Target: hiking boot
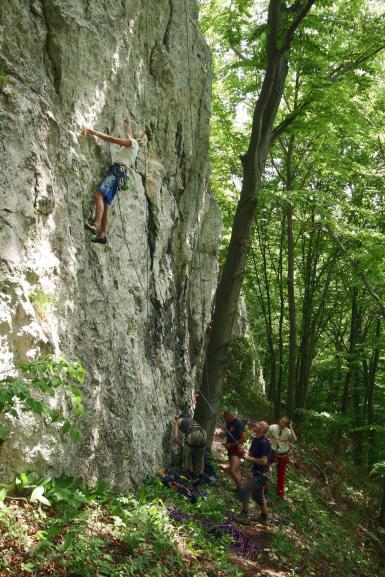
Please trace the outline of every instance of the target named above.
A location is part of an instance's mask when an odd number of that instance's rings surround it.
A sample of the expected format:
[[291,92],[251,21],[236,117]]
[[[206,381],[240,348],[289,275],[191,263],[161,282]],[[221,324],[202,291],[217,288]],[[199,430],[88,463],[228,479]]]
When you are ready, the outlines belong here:
[[259,517],[259,522],[262,524],[267,524],[268,522],[268,514],[264,513],[261,513]]

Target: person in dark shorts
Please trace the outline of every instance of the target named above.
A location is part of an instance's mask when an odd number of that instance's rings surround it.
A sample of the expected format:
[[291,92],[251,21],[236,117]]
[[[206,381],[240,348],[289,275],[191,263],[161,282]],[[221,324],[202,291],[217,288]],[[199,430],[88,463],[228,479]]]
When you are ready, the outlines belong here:
[[226,409],[223,414],[226,425],[226,440],[225,447],[227,448],[230,467],[230,473],[237,489],[241,484],[242,479],[239,470],[240,463],[244,452],[242,446],[246,439],[245,432],[245,425],[240,419],[236,417],[234,413]]
[[179,446],[183,448],[183,468],[197,479],[202,475],[204,467],[204,454],[206,446],[207,436],[205,431],[197,422],[190,418],[185,418],[182,415],[176,419],[173,429],[172,435],[173,439]]
[[260,520],[265,521],[268,513],[267,508],[264,491],[264,486],[268,480],[271,461],[272,451],[270,442],[266,436],[269,428],[268,424],[264,421],[258,421],[253,430],[254,436],[248,452],[244,454],[244,459],[253,463],[253,478],[247,481],[238,488],[238,495],[242,503],[242,511],[237,520],[240,522],[248,522],[249,518],[248,513],[250,496],[252,496],[259,507],[261,512]]

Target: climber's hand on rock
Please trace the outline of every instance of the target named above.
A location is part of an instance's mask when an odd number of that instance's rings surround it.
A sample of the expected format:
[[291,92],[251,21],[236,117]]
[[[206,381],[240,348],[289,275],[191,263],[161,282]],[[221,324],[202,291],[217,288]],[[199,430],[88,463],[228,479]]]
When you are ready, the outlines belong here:
[[93,135],[92,134],[92,129],[85,127],[83,127],[83,131],[82,129],[84,135],[87,136]]

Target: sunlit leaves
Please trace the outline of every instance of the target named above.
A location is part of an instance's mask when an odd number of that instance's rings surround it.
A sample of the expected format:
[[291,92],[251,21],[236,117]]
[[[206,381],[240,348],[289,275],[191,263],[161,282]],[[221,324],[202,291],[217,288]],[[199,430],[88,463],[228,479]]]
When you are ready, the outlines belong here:
[[[20,417],[20,412],[29,411],[39,416],[46,418],[52,422],[62,422],[62,434],[70,433],[73,440],[77,440],[81,437],[79,430],[71,424],[60,411],[54,408],[47,402],[47,398],[53,398],[59,389],[67,400],[70,409],[77,415],[85,414],[79,385],[83,382],[87,372],[79,363],[53,357],[47,357],[31,362],[23,362],[18,365],[20,376],[7,376],[0,380],[0,414],[7,414],[16,418]],[[0,438],[7,436],[7,430],[4,425],[0,425]]]

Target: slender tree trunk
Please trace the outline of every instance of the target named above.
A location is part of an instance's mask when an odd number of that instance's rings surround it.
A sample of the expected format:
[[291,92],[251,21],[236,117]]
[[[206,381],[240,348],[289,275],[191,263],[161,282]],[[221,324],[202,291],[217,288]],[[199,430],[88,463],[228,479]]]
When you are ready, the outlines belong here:
[[314,242],[314,238],[316,233],[312,227],[305,258],[304,277],[304,289],[302,303],[302,315],[301,326],[300,343],[297,368],[296,406],[300,408],[304,407],[305,390],[307,387],[309,360],[311,353],[310,349],[312,337],[311,333],[312,329],[312,321],[314,291],[313,274],[313,266],[314,252],[313,248]]
[[380,512],[379,519],[381,523],[385,523],[385,481],[382,482],[381,493]]
[[375,461],[375,454],[374,450],[375,438],[375,432],[371,427],[374,423],[374,391],[380,355],[380,348],[379,341],[381,333],[381,319],[378,315],[376,323],[375,336],[375,346],[372,352],[367,377],[367,422],[369,427],[368,434],[368,469],[371,468]]
[[277,378],[276,363],[276,352],[274,344],[273,324],[272,321],[271,306],[270,283],[268,277],[266,254],[266,249],[259,235],[258,234],[259,247],[262,260],[262,266],[264,282],[265,298],[264,297],[262,289],[262,284],[260,279],[260,275],[258,271],[258,264],[253,247],[251,250],[252,259],[254,267],[254,271],[258,289],[259,296],[259,300],[265,322],[266,332],[270,362],[269,365],[269,377],[268,396],[269,400],[274,400],[276,393],[276,382]]
[[294,246],[293,223],[293,207],[289,202],[287,205],[287,243],[288,251],[287,286],[289,317],[289,342],[288,365],[287,387],[288,415],[292,416],[295,406],[295,390],[296,368],[296,306],[295,299],[294,276]]
[[282,394],[282,387],[284,364],[283,337],[283,328],[285,309],[285,301],[283,279],[283,253],[285,234],[286,217],[283,210],[281,225],[281,233],[280,248],[278,270],[278,279],[280,299],[280,307],[278,331],[279,368],[278,372],[277,391],[274,410],[276,419],[280,418]]
[[356,348],[358,341],[358,323],[359,313],[357,299],[358,301],[358,289],[354,285],[351,292],[352,293],[351,308],[351,318],[349,342],[348,361],[348,370],[345,377],[342,401],[341,402],[341,413],[345,415],[347,412],[350,395],[350,386],[354,371],[354,367],[353,365],[356,352]]

